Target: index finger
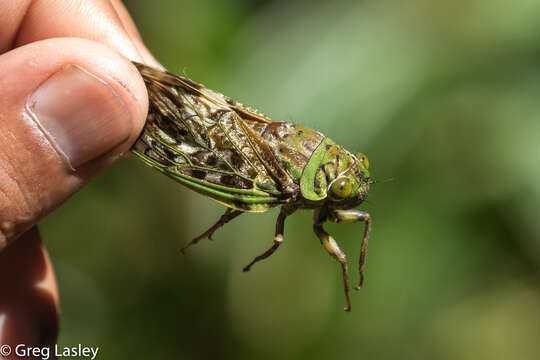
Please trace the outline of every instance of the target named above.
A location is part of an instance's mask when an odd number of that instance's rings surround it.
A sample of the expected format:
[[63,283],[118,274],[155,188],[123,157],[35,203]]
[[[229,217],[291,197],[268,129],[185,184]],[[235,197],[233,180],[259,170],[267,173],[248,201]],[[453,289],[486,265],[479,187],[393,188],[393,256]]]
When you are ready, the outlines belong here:
[[136,38],[133,33],[134,29],[126,29],[122,20],[116,10],[109,0],[4,0],[0,6],[0,11],[3,15],[0,19],[0,53],[4,52],[16,47],[40,40],[58,37],[77,37],[97,41],[115,50],[131,60],[148,63],[154,66],[158,64],[143,45],[134,43]]

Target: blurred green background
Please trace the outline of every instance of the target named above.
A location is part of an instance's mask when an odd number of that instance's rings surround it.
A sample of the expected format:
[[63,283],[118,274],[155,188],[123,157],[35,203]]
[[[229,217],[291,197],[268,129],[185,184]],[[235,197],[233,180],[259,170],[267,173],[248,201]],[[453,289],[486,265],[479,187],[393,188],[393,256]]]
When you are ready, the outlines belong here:
[[[540,2],[532,0],[378,1],[319,1],[131,0],[126,2],[148,47],[165,66],[260,110],[275,120],[296,122],[319,130],[353,152],[362,151],[369,156],[374,177],[379,180],[363,208],[373,215],[373,229],[368,251],[365,289],[353,294],[353,312],[346,313],[339,265],[325,253],[312,231],[312,212],[299,212],[287,220],[284,244],[273,257],[255,266],[249,274],[240,269],[271,244],[277,210],[261,215],[245,214],[215,234],[215,242],[203,241],[183,257],[179,248],[208,227],[223,213],[223,207],[186,189],[135,160],[123,159],[41,223],[41,229],[57,271],[62,307],[61,345],[78,344],[100,346],[103,359],[398,359],[538,359],[540,355],[540,93]],[[349,256],[352,283],[356,283],[362,223],[326,226]]]

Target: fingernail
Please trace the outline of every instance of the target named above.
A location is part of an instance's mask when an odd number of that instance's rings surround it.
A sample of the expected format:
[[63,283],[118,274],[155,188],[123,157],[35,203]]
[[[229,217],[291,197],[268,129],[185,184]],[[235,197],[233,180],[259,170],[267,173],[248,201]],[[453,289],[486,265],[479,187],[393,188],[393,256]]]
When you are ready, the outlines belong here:
[[51,76],[30,96],[26,108],[43,133],[70,168],[74,170],[91,160],[107,153],[125,141],[130,136],[132,125],[131,117],[126,106],[116,92],[106,81],[76,65],[68,65]]

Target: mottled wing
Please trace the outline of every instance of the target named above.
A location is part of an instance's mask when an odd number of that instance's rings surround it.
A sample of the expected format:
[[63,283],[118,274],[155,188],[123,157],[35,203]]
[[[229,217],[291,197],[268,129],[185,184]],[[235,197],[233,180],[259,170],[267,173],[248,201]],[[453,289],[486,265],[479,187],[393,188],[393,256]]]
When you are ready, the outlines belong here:
[[286,199],[286,188],[291,181],[287,173],[280,167],[268,145],[260,135],[271,121],[263,116],[243,106],[188,79],[140,64],[135,64],[141,73],[148,89],[149,101],[149,113],[144,130],[132,151],[148,164],[185,185],[229,207],[245,211],[264,211],[271,206],[281,203]]

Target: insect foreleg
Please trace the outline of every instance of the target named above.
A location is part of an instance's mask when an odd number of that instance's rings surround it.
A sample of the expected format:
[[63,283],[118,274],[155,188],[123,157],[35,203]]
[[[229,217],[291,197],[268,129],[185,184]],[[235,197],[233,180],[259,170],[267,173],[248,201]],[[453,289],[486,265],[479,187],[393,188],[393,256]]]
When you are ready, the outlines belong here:
[[249,271],[252,266],[257,262],[261,260],[265,259],[274,253],[277,248],[281,245],[283,241],[284,225],[285,219],[294,212],[297,208],[288,208],[283,206],[277,219],[276,224],[276,230],[274,240],[274,244],[267,251],[260,255],[254,258],[248,265],[243,268],[244,273],[245,272]]
[[322,244],[330,255],[334,258],[341,264],[343,276],[345,296],[346,296],[347,304],[345,311],[351,311],[351,305],[349,283],[348,279],[347,270],[346,256],[335,241],[332,236],[327,233],[323,228],[323,224],[326,220],[325,211],[320,209],[316,209],[314,219],[314,232],[319,238]]
[[181,253],[185,253],[186,249],[191,246],[197,243],[201,240],[205,238],[211,239],[212,236],[215,231],[236,217],[244,212],[227,208],[225,214],[221,216],[219,220],[211,227],[207,231],[193,239],[193,240],[181,249]]
[[358,286],[354,289],[360,290],[363,284],[364,279],[363,268],[365,261],[366,252],[367,250],[368,240],[371,228],[371,219],[370,214],[362,211],[356,210],[334,210],[328,217],[329,220],[335,222],[364,222],[366,224],[362,241],[361,250],[359,261],[359,270],[360,278]]

